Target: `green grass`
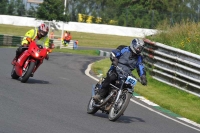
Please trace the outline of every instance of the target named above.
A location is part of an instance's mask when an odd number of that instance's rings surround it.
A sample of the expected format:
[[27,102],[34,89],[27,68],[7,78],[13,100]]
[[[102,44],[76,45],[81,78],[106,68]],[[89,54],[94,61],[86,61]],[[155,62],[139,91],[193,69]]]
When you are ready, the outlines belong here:
[[127,45],[125,44],[130,44],[131,41],[133,37],[123,37],[111,35],[96,34],[90,33],[75,32],[71,32],[73,38],[71,38],[79,41],[79,46],[95,47],[106,48],[114,48],[121,44]]
[[174,26],[170,26],[166,23],[164,22],[158,26],[158,29],[162,31],[164,30],[166,32],[161,32],[158,34],[151,37],[147,37],[151,40],[165,44],[173,47],[177,48],[194,53],[200,55],[200,49],[199,51],[200,45],[200,23],[190,22],[182,22],[179,24],[175,24]]
[[0,34],[14,35],[17,36],[24,36],[26,32],[32,28],[35,28],[33,27],[28,27],[18,26],[8,25],[4,25],[0,24]]
[[[192,120],[200,124],[200,113],[198,113],[200,109],[200,98],[185,92],[162,83],[155,80],[147,73],[148,81],[148,86],[142,86],[139,82],[135,88],[136,93],[141,95],[167,109],[172,111],[182,116]],[[108,35],[103,35],[88,33],[75,32],[71,31],[72,36],[74,40],[79,40],[79,46],[97,47],[106,48],[115,48],[119,45],[123,44],[128,46],[133,37],[116,36]],[[186,33],[178,33],[178,31],[185,32],[189,32],[189,26],[184,30],[182,30],[177,27],[170,27],[163,24],[164,26],[171,35],[168,35],[167,32],[156,35],[157,36],[148,37],[149,39],[170,45],[178,48],[182,46],[183,49],[186,44]],[[0,34],[6,34],[19,36],[23,36],[31,27],[23,27],[7,25],[0,25]],[[105,75],[111,64],[108,58],[98,61],[93,64],[92,69],[96,74],[99,74],[99,71],[102,71],[104,75]],[[64,52],[77,54],[98,55],[97,50],[81,50],[59,49],[54,49],[53,52]],[[197,33],[198,29],[190,28],[196,31],[193,33]],[[180,42],[184,39],[184,45]],[[188,35],[192,34],[192,31],[190,31]],[[197,46],[196,43],[194,48],[195,50]],[[58,32],[59,34],[62,32],[58,31]],[[171,29],[176,28],[173,30]]]
[[78,54],[87,55],[94,56],[98,56],[99,55],[99,51],[97,50],[82,50],[76,49],[78,50],[68,49],[53,49],[53,52],[62,52],[67,53]]

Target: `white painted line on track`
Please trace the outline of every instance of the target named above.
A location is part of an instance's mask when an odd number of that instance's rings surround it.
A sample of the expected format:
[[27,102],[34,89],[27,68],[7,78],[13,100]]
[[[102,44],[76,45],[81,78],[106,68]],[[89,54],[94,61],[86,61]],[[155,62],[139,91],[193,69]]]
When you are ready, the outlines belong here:
[[91,78],[97,81],[98,81],[100,80],[90,75],[89,72],[91,69],[91,67],[93,63],[92,63],[90,64],[89,64],[87,69],[85,70],[85,74]]
[[152,102],[141,96],[135,96],[135,97],[148,104],[152,106],[159,106],[159,105]]
[[[131,100],[131,101],[149,110],[162,116],[176,122],[188,127],[198,131],[200,131],[200,129],[194,127],[189,125],[177,120],[172,118],[168,116],[163,114],[163,113],[156,111],[155,110],[140,103],[132,99]],[[191,122],[190,124],[192,124]],[[196,126],[197,126],[197,125],[196,124]],[[198,127],[199,127],[199,126],[198,125]]]

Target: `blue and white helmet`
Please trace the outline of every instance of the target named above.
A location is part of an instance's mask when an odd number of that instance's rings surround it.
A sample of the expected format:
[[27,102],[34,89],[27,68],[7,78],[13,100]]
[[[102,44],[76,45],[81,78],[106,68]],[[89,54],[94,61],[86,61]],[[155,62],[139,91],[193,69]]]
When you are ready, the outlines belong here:
[[130,48],[132,51],[134,53],[138,55],[141,53],[144,47],[144,43],[143,39],[137,38],[135,39],[133,39],[130,44]]

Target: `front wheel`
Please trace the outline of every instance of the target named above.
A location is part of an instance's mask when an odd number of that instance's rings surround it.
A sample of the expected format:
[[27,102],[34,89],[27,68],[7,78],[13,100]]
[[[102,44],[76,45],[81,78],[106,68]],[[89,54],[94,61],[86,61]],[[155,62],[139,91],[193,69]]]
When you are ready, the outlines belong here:
[[87,109],[87,113],[90,114],[95,114],[99,109],[98,108],[93,106],[94,102],[93,98],[91,97],[88,104]]
[[123,93],[122,94],[119,99],[117,103],[115,105],[115,102],[110,110],[108,117],[110,121],[115,121],[123,114],[127,107],[129,103],[130,99],[132,95],[127,91],[128,92]]
[[30,62],[26,68],[24,71],[23,69],[23,73],[21,79],[22,84],[23,83],[27,82],[27,81],[29,78],[35,66],[35,62]]

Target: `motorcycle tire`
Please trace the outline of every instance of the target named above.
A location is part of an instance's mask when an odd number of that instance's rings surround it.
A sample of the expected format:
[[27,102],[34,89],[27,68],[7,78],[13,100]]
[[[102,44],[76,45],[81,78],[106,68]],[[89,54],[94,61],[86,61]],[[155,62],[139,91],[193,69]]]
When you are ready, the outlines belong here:
[[14,65],[11,72],[11,77],[14,79],[18,79],[20,77],[16,74],[15,67]]
[[92,106],[94,102],[93,98],[91,97],[88,104],[87,109],[87,113],[90,114],[95,114],[99,109],[100,108],[94,107]]
[[23,76],[21,78],[21,82],[23,83],[27,82],[27,81],[29,78],[35,66],[35,62],[30,62],[27,67],[25,71],[23,72]]
[[[123,99],[121,96],[119,100],[123,100],[124,101],[120,101],[122,102],[120,106],[121,107],[116,107],[116,105],[113,105],[109,112],[109,113],[108,117],[110,121],[115,121],[123,114],[127,107],[130,101],[130,99],[132,96],[132,94],[128,93],[128,90],[125,94],[125,99]],[[120,109],[115,109],[115,108],[119,108]],[[120,104],[119,102],[118,104]]]

